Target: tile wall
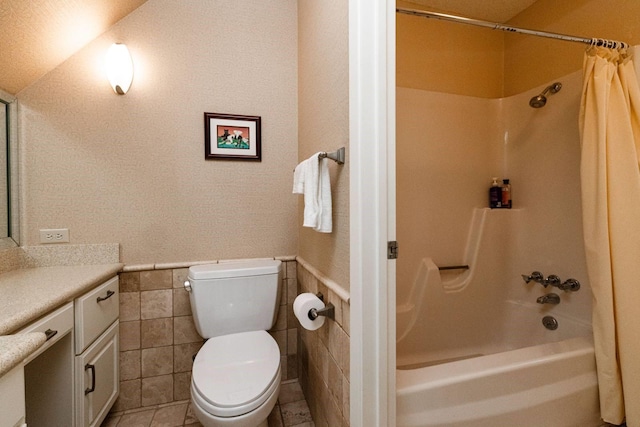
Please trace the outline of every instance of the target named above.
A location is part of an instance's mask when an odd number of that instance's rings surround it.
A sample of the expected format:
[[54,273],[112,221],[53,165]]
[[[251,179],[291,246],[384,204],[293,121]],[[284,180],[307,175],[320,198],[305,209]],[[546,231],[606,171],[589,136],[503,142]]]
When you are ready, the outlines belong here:
[[349,302],[342,299],[326,285],[323,279],[298,263],[297,270],[298,293],[308,292],[315,293],[320,292],[325,296],[325,300],[335,304],[335,320],[327,319],[322,327],[314,331],[299,328],[297,352],[299,360],[298,373],[300,383],[311,412],[316,427],[349,427],[350,355],[350,328],[349,323],[350,309]]
[[[189,399],[192,357],[203,344],[203,340],[196,331],[187,293],[182,286],[188,275],[188,267],[174,268],[164,268],[157,266],[128,267],[120,276],[120,395],[111,411],[122,411]],[[284,278],[277,322],[270,332],[280,347],[283,380],[298,378],[298,340],[297,321],[293,315],[292,304],[296,295],[296,262],[292,258],[283,260]]]

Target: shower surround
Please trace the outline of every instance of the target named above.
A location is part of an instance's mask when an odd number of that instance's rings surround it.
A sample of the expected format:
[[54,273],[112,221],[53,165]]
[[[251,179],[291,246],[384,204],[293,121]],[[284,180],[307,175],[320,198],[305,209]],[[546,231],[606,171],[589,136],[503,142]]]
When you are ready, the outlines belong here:
[[[483,376],[482,366],[491,366],[491,357],[508,358],[509,351],[582,337],[580,354],[584,361],[584,395],[582,412],[597,420],[598,408],[590,328],[591,293],[585,265],[581,218],[578,119],[581,84],[581,73],[573,73],[521,94],[501,99],[484,99],[397,87],[397,232],[403,256],[398,259],[397,294],[398,306],[397,365],[417,369],[398,373],[398,425],[407,425],[414,407],[405,402],[415,402],[418,384],[408,384],[402,379],[419,378],[422,370],[462,367],[474,376]],[[553,291],[538,284],[525,284],[520,275],[536,271],[580,280],[582,287],[578,292],[560,292],[561,303],[557,305],[535,304],[538,298]],[[488,210],[488,188],[494,176],[511,179],[513,206],[511,210]],[[531,108],[528,100],[556,81],[562,82],[563,88],[542,108]],[[531,342],[510,339],[519,334],[506,326],[515,321],[513,305],[528,308],[521,333],[532,338]],[[542,317],[555,314],[560,321],[560,333],[544,332]],[[434,273],[433,266],[460,265],[470,263],[469,270]],[[454,400],[450,402],[452,415],[470,402]],[[506,381],[527,377],[532,372],[514,370]],[[483,422],[498,422],[468,418],[465,426],[481,426]],[[486,219],[480,229],[473,217],[484,210]],[[535,342],[531,328],[542,328],[543,339]],[[467,248],[475,235],[479,241],[474,250]],[[576,345],[561,345],[552,350],[573,349]],[[431,275],[424,273],[425,265],[432,265]],[[462,390],[472,385],[461,381]],[[565,394],[560,382],[558,393]],[[422,384],[429,390],[435,384]]]

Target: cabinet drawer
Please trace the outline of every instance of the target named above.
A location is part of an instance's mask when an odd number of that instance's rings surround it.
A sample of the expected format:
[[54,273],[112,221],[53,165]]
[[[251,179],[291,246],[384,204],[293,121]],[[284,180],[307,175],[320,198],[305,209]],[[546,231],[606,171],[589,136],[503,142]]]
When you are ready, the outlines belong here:
[[76,299],[75,304],[75,319],[76,324],[75,345],[76,355],[80,354],[103,332],[118,318],[119,314],[118,276],[116,276],[91,291]]
[[70,302],[51,313],[41,319],[34,322],[17,332],[17,333],[44,332],[47,336],[47,341],[35,352],[30,355],[23,363],[26,364],[45,351],[55,343],[73,330],[74,323],[73,318],[73,303]]

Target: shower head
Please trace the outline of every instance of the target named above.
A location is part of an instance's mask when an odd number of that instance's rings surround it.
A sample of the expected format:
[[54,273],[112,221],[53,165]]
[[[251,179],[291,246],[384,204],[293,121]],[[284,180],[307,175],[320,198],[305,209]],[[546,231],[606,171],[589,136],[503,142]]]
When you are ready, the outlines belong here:
[[549,92],[553,94],[557,93],[562,87],[562,83],[557,82],[547,87],[541,94],[540,94],[530,99],[529,105],[534,108],[540,108],[546,105],[547,99],[545,95]]
[[536,108],[540,108],[546,105],[547,99],[544,95],[540,94],[530,99],[529,104],[531,107]]

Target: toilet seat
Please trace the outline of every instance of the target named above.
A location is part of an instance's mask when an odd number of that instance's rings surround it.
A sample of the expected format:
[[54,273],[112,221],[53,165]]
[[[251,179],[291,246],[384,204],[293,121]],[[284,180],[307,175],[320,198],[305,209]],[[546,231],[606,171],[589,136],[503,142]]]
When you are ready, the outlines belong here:
[[267,401],[280,382],[280,354],[278,345],[266,331],[252,331],[215,337],[208,340],[199,351],[194,361],[192,373],[192,386],[193,398],[198,401],[201,407],[211,414],[220,417],[232,417],[242,415],[254,410]]

